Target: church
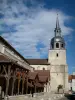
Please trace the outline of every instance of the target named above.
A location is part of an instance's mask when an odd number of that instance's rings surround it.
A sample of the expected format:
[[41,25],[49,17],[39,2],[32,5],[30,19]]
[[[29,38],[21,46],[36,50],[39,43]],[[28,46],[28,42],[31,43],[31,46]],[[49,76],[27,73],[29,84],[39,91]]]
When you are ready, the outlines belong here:
[[46,59],[27,59],[27,60],[34,69],[35,70],[40,70],[38,71],[43,70],[49,70],[50,72],[50,80],[48,84],[47,85],[47,91],[57,91],[57,87],[60,85],[62,85],[63,88],[66,92],[68,89],[68,67],[66,59],[66,54],[65,41],[61,34],[61,29],[59,23],[58,14],[57,16],[56,23],[56,27],[54,31],[54,36],[51,40],[50,44],[50,48],[48,54],[48,58]]
[[4,90],[5,95],[11,95],[18,94],[16,95],[23,94],[21,95],[26,94],[33,92],[35,93],[42,92],[51,92],[49,91],[57,92],[58,87],[61,86],[62,86],[62,90],[63,88],[66,92],[69,88],[68,84],[68,67],[66,59],[66,54],[65,41],[61,34],[61,29],[59,23],[58,17],[57,15],[56,23],[56,27],[54,31],[54,36],[51,40],[50,44],[50,48],[48,54],[48,58],[46,59],[27,59],[25,58],[9,44],[4,38],[0,36],[0,85],[2,89],[3,92]]

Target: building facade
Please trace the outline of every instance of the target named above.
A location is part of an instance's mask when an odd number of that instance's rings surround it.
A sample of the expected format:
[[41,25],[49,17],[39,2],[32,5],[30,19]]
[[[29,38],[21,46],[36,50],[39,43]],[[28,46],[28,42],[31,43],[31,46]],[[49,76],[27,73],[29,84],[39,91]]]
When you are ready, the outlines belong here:
[[66,52],[65,43],[64,39],[61,34],[61,29],[59,25],[59,22],[58,17],[57,15],[56,23],[56,27],[54,31],[55,33],[54,37],[51,39],[49,52],[48,55],[48,59],[27,59],[27,60],[30,64],[33,68],[34,67],[35,70],[40,70],[44,69],[46,70],[50,70],[50,81],[48,85],[47,83],[48,88],[47,91],[57,91],[58,86],[61,85],[63,86],[63,89],[68,90],[68,66],[66,60]]

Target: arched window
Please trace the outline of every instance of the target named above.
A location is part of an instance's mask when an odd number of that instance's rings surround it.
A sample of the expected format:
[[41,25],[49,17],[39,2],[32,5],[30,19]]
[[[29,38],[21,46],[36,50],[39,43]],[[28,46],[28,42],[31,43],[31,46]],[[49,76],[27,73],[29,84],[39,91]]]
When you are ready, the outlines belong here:
[[58,53],[57,52],[56,57],[58,57]]
[[59,43],[56,43],[56,48],[59,48]]

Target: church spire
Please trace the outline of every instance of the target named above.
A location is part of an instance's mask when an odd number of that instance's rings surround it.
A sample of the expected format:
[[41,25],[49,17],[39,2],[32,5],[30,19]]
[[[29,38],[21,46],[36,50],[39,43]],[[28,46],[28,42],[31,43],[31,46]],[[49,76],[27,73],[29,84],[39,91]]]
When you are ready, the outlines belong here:
[[60,28],[59,24],[58,13],[57,15],[56,24],[56,28],[59,29]]
[[56,27],[54,31],[55,33],[55,38],[57,36],[61,36],[61,29],[59,23],[58,15],[57,13],[56,23]]

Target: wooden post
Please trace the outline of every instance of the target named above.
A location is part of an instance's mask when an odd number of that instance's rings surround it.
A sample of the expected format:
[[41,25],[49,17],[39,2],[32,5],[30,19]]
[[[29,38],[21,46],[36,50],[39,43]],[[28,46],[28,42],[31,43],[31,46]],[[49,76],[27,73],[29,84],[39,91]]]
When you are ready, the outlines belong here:
[[28,78],[27,76],[26,83],[26,95],[28,92]]
[[35,94],[36,92],[36,84],[35,86]]
[[11,66],[8,66],[8,74],[6,78],[6,97],[8,95],[8,91],[9,85],[10,74],[10,70]]
[[22,95],[24,91],[24,77],[22,80]]
[[13,76],[12,88],[12,94],[13,96],[14,89],[14,85],[16,77],[15,74],[15,70]]
[[47,82],[46,84],[46,93],[47,91]]
[[20,83],[20,78],[18,78],[18,95],[19,95]]

